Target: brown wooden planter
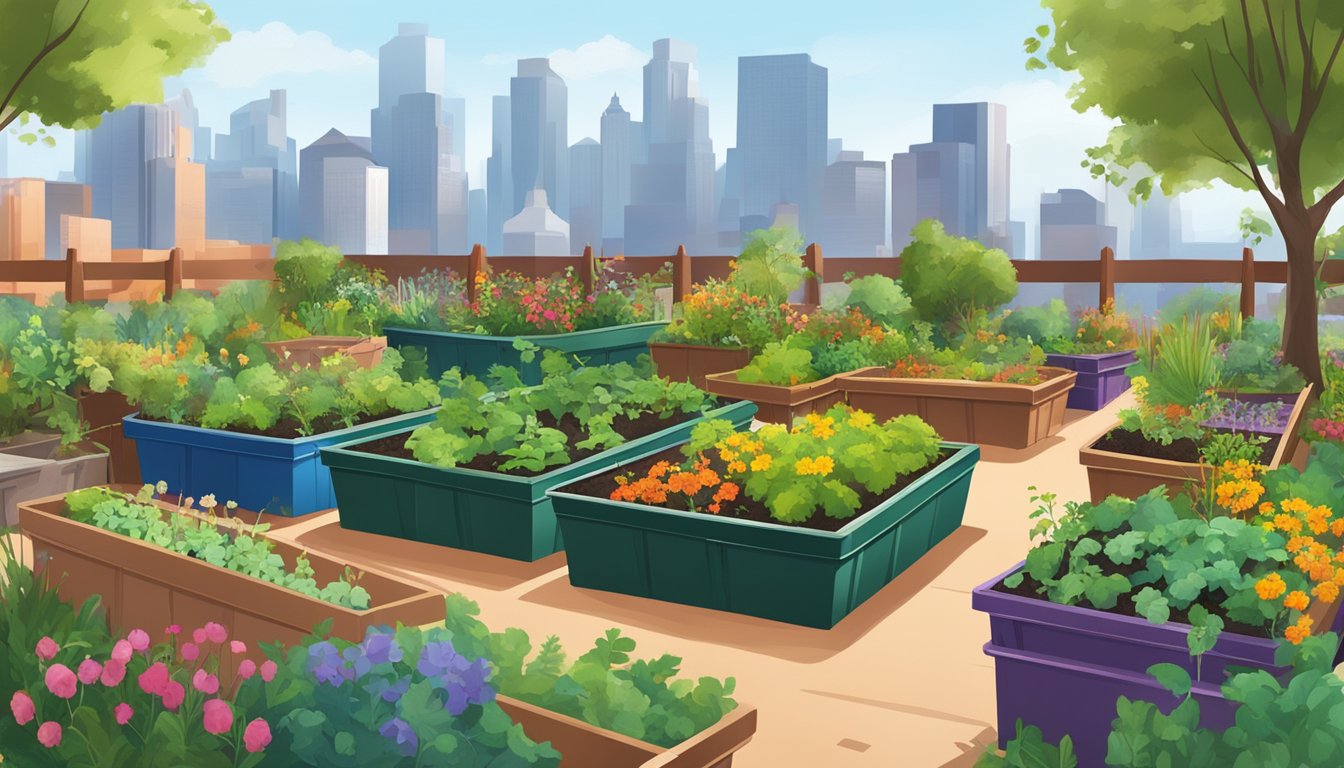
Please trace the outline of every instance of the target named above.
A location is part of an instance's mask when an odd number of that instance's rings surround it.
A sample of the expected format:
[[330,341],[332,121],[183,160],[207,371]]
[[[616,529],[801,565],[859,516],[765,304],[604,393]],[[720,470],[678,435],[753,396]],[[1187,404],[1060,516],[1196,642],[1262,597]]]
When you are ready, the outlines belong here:
[[776,386],[767,384],[742,382],[737,379],[737,370],[706,375],[703,389],[712,394],[728,399],[753,401],[759,407],[756,416],[759,421],[789,424],[796,418],[813,412],[821,413],[843,401],[843,394],[839,389],[837,383],[839,376],[832,376],[810,383],[791,386]]
[[596,727],[579,720],[504,696],[497,696],[498,704],[511,718],[522,725],[528,737],[537,742],[549,741],[562,755],[561,768],[730,768],[734,754],[750,741],[757,729],[757,711],[753,706],[741,705],[727,714],[716,724],[674,747],[664,748]]
[[961,380],[890,378],[885,368],[875,367],[841,375],[837,384],[852,407],[869,412],[881,419],[908,414],[916,415],[931,425],[944,440],[1013,448],[1026,448],[1059,432],[1062,427],[1069,393],[1078,377],[1075,372],[1053,367],[1041,367],[1040,371],[1047,379],[1038,384],[1029,385]]
[[382,336],[362,338],[335,336],[313,336],[305,338],[262,343],[280,361],[280,365],[295,368],[317,368],[323,359],[337,353],[343,353],[353,358],[361,368],[371,368],[379,363],[387,346],[387,338]]
[[[1199,482],[1202,478],[1202,472],[1199,464],[1146,457],[1098,449],[1094,446],[1120,425],[1117,421],[1080,449],[1080,463],[1087,468],[1092,503],[1100,503],[1113,494],[1134,499],[1163,484],[1172,490],[1178,490],[1191,482]],[[1293,460],[1300,441],[1300,423],[1310,398],[1311,388],[1309,384],[1298,396],[1283,436],[1267,466],[1271,469]]]
[[135,407],[129,404],[124,395],[113,390],[95,392],[85,388],[76,393],[81,419],[86,422],[90,431],[88,439],[107,448],[109,457],[108,464],[109,478],[107,482],[139,485],[141,481],[138,457],[135,442],[125,437],[122,427],[122,419],[136,411]]
[[[233,636],[255,648],[259,642],[294,644],[309,634],[318,623],[332,619],[331,634],[352,641],[362,641],[367,626],[405,624],[415,626],[444,621],[446,608],[442,594],[363,567],[360,583],[370,594],[372,608],[363,612],[345,608],[138,540],[68,519],[63,494],[20,504],[20,527],[32,542],[35,568],[47,570],[59,582],[61,599],[79,604],[94,594],[100,595],[113,631],[143,628],[153,634],[174,623],[188,629],[213,621],[223,624]],[[308,558],[319,585],[341,578],[348,564],[310,551]],[[274,550],[291,569],[301,549],[276,541]],[[155,502],[167,512],[173,507]]]
[[718,347],[662,342],[648,342],[649,350],[658,375],[674,381],[689,381],[702,389],[706,387],[706,375],[738,370],[750,363],[751,351],[742,347]]

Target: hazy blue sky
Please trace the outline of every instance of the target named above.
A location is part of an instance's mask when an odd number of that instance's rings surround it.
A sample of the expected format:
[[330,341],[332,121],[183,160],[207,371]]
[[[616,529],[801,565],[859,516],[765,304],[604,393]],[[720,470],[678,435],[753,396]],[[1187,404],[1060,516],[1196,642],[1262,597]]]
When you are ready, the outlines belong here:
[[[830,135],[878,160],[929,138],[933,102],[993,100],[1008,105],[1013,159],[1013,216],[1035,222],[1040,192],[1071,186],[1103,192],[1079,167],[1083,148],[1103,138],[1108,123],[1101,115],[1073,113],[1065,98],[1067,83],[1054,73],[1027,73],[1021,43],[1046,17],[1037,0],[859,1],[790,4],[757,0],[660,2],[460,2],[456,0],[214,0],[213,6],[234,35],[205,65],[167,83],[167,96],[189,87],[207,126],[226,130],[229,112],[277,87],[289,89],[290,132],[302,148],[333,126],[356,136],[369,133],[369,109],[376,103],[377,49],[406,21],[429,23],[431,34],[447,39],[447,90],[468,100],[467,166],[473,187],[481,186],[490,133],[489,99],[507,92],[517,57],[548,56],[569,85],[570,143],[598,134],[599,117],[614,90],[637,119],[642,111],[641,70],[657,37],[676,37],[697,45],[701,92],[709,100],[712,139],[721,162],[735,138],[737,56],[805,51],[829,70]],[[1200,193],[1187,201],[1196,238],[1234,239],[1237,212],[1254,199],[1227,190]],[[72,164],[68,139],[56,150],[10,147],[11,174],[52,175]]]

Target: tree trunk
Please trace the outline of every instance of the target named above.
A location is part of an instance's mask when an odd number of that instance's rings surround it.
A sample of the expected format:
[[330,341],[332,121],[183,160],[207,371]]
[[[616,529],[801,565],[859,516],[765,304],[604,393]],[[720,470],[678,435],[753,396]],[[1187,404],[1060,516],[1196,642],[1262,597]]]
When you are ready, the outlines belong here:
[[1316,232],[1311,232],[1309,225],[1281,227],[1287,251],[1288,277],[1285,293],[1285,317],[1282,346],[1284,362],[1295,366],[1309,383],[1313,384],[1317,395],[1322,391],[1323,384],[1318,335],[1318,298],[1316,293],[1315,254]]

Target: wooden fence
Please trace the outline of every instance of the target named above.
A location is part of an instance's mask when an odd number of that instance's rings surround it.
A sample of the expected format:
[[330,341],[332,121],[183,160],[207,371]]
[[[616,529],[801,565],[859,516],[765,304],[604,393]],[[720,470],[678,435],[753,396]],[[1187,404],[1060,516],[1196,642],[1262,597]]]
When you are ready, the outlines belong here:
[[[625,256],[594,260],[590,246],[582,255],[562,257],[488,256],[479,243],[467,255],[349,255],[347,259],[383,271],[390,280],[415,277],[425,270],[450,269],[465,278],[469,297],[475,298],[476,276],[489,268],[515,271],[532,277],[549,276],[572,266],[587,290],[591,290],[600,264],[633,275],[653,274],[671,263],[673,300],[678,302],[697,284],[711,277],[727,277],[734,256],[689,256],[683,246],[672,256]],[[1114,298],[1117,283],[1176,284],[1224,283],[1240,285],[1240,310],[1248,317],[1254,315],[1256,283],[1285,284],[1287,279],[1286,261],[1256,261],[1252,248],[1243,249],[1241,260],[1117,260],[1111,248],[1104,248],[1097,259],[1061,260],[1019,260],[1012,262],[1021,283],[1097,283],[1099,305]],[[174,247],[166,259],[141,262],[84,262],[72,248],[64,260],[0,261],[0,281],[63,284],[67,301],[84,301],[87,281],[162,280],[165,297],[171,298],[186,280],[233,280],[274,279],[272,259],[188,260]],[[819,278],[805,282],[802,304],[820,304],[821,282],[840,280],[844,274],[900,276],[900,257],[823,258],[821,246],[808,245],[803,262]],[[1327,261],[1321,277],[1328,285],[1344,284],[1344,261]]]

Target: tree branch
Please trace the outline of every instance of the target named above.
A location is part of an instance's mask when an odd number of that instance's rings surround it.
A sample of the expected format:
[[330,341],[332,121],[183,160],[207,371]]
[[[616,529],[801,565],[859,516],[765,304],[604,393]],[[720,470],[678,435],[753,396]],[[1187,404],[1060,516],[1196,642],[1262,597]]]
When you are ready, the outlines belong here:
[[[1246,12],[1246,0],[1242,0],[1243,18],[1246,35],[1246,45],[1248,57],[1247,63],[1244,67],[1233,51],[1229,28],[1225,18],[1222,22],[1223,35],[1228,51],[1228,56],[1243,75],[1270,130],[1277,148],[1280,136],[1288,132],[1289,126],[1283,125],[1272,116],[1264,100],[1260,86],[1256,63],[1255,50],[1249,16]],[[1287,119],[1285,109],[1284,122]]]
[[1272,191],[1265,179],[1251,149],[1238,128],[1221,86],[1214,63],[1212,47],[1208,45],[1207,52],[1216,98],[1197,73],[1196,80],[1225,123],[1231,137],[1246,160],[1251,171],[1252,180],[1277,219],[1282,214],[1286,215],[1286,205]]
[[[1287,70],[1283,52],[1283,48],[1280,44],[1268,0],[1261,0],[1269,32],[1280,81],[1286,93],[1287,83]],[[1246,5],[1243,1],[1243,11]]]
[[1297,34],[1303,62],[1302,93],[1298,119],[1295,132],[1299,134],[1304,133],[1315,111],[1315,105],[1309,105],[1309,96],[1315,89],[1314,76],[1315,60],[1314,51],[1314,33],[1309,37],[1304,23],[1301,0],[1294,0]]
[[[91,0],[84,0],[84,3],[69,26],[59,35],[46,44],[27,65],[0,102],[0,131],[4,130],[17,118],[19,111],[9,105],[28,76],[32,74],[44,59],[54,51],[69,38],[79,23]],[[53,24],[55,12],[53,7]]]
[[1313,114],[1324,98],[1325,92],[1329,84],[1331,75],[1342,49],[1344,49],[1344,27],[1341,32],[1325,65],[1316,86],[1310,94],[1313,104]]
[[1195,137],[1206,150],[1217,159],[1235,170],[1254,184],[1257,183],[1253,175],[1239,164],[1229,158],[1223,153],[1215,148],[1206,141],[1196,132]]
[[1308,212],[1313,223],[1319,222],[1319,226],[1323,226],[1326,219],[1332,211],[1334,205],[1344,198],[1344,180],[1341,180],[1337,185],[1324,195],[1321,199],[1311,206]]

